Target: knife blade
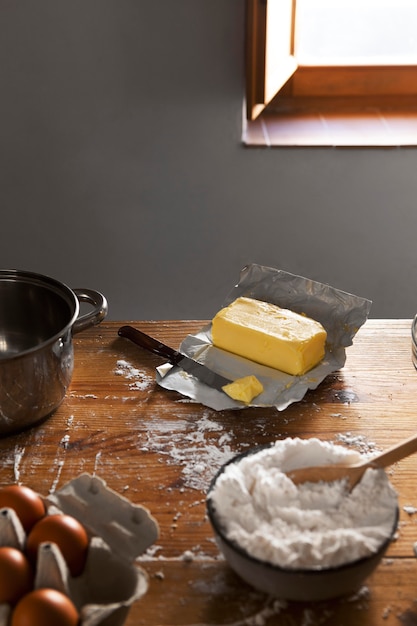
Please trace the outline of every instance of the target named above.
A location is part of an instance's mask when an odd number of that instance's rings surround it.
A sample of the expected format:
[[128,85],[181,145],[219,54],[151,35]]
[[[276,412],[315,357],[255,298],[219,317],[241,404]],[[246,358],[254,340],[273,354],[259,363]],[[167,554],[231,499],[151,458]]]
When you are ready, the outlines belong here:
[[226,378],[191,358],[168,346],[156,339],[129,325],[125,325],[118,329],[118,335],[128,339],[137,345],[155,354],[164,358],[171,364],[179,367],[199,380],[209,386],[221,391],[223,386],[232,382],[232,380]]

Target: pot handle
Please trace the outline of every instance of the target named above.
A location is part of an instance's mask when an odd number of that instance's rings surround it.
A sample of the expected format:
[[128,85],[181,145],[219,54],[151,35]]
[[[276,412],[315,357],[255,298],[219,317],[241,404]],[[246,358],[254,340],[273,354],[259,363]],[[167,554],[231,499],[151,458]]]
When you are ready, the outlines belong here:
[[81,302],[87,302],[93,306],[93,310],[78,317],[75,321],[72,328],[73,335],[90,327],[99,324],[106,317],[108,310],[108,306],[106,298],[100,293],[94,290],[86,289],[72,289],[80,303]]

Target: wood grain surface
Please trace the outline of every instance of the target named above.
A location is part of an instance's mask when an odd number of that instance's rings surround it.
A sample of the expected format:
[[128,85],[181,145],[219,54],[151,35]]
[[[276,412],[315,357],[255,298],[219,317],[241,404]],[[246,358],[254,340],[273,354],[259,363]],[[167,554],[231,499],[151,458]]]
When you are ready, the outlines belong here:
[[410,320],[367,320],[348,349],[345,368],[327,377],[317,390],[308,392],[304,399],[281,412],[271,408],[215,412],[174,392],[164,390],[155,383],[155,368],[162,361],[118,336],[117,329],[127,322],[177,348],[187,334],[202,328],[204,321],[175,321],[105,322],[74,337],[75,361],[73,380],[63,403],[49,419],[27,431],[0,440],[0,484],[20,483],[32,487],[45,496],[85,471],[103,478],[109,487],[149,509],[161,528],[158,541],[138,562],[149,575],[149,592],[132,607],[125,625],[162,625],[304,626],[333,625],[338,626],[417,625],[417,561],[413,550],[417,539],[417,455],[409,457],[388,470],[399,497],[401,511],[398,535],[380,566],[355,596],[318,604],[285,603],[255,591],[237,577],[220,556],[205,512],[205,493],[218,467],[233,455],[250,447],[286,437],[317,437],[368,452],[385,448],[415,432],[417,423],[417,374],[411,362]]

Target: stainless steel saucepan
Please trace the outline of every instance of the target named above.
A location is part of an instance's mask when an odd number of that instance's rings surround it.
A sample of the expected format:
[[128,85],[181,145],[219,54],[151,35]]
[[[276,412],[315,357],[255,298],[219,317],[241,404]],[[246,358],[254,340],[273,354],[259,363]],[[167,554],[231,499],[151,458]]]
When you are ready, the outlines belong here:
[[[0,436],[16,432],[44,420],[61,404],[72,378],[74,364],[73,335],[101,322],[107,314],[107,302],[104,296],[96,291],[88,289],[72,289],[53,278],[32,272],[16,270],[0,270]],[[86,302],[93,307],[87,313],[80,315],[80,302]]]

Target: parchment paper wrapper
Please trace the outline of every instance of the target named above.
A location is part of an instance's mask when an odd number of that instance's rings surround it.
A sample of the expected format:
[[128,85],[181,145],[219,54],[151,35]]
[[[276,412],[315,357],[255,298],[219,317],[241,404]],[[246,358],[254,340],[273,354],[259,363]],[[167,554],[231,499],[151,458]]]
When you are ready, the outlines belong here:
[[264,391],[249,404],[233,400],[224,393],[207,386],[177,367],[165,364],[157,368],[157,382],[164,388],[176,391],[215,410],[240,409],[250,406],[261,407],[275,406],[280,411],[303,398],[307,390],[316,388],[329,374],[342,368],[346,360],[345,348],[352,344],[353,338],[368,316],[371,306],[371,301],[336,289],[327,285],[277,269],[251,264],[242,269],[239,282],[230,292],[219,308],[226,306],[240,296],[244,296],[266,301],[308,316],[320,322],[328,332],[325,356],[317,366],[302,376],[292,376],[214,347],[211,338],[211,323],[204,327],[196,335],[188,335],[181,344],[180,351],[227,378],[234,379],[253,374],[263,383]]
[[[104,481],[88,474],[82,474],[65,485],[58,491],[44,499],[48,514],[65,513],[74,517],[83,524],[90,536],[90,541],[86,564],[81,576],[71,577],[63,557],[57,546],[51,543],[41,544],[38,555],[34,588],[51,587],[69,596],[80,613],[80,626],[121,626],[125,620],[132,603],[144,595],[148,588],[148,577],[145,571],[135,565],[134,560],[157,540],[159,531],[157,523],[144,507],[132,503],[107,487]],[[0,528],[0,544],[23,549],[25,540],[24,532],[19,520],[12,509],[2,509]],[[9,605],[0,605],[0,626],[7,626],[10,610]]]

